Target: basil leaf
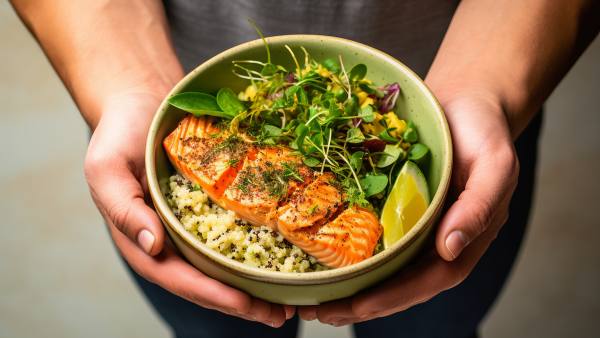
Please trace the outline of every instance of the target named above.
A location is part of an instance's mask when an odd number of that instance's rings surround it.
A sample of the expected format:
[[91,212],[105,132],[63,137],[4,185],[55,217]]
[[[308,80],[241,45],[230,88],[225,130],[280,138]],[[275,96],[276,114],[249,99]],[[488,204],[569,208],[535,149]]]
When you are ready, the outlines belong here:
[[241,112],[245,110],[245,107],[238,98],[236,94],[229,88],[222,88],[218,91],[216,99],[217,103],[221,110],[233,116],[235,116]]
[[215,97],[209,94],[198,92],[184,92],[171,96],[167,102],[175,107],[198,116],[207,115],[229,119],[231,119],[235,116],[221,110]]
[[382,192],[385,188],[388,182],[387,175],[378,174],[376,175],[367,175],[363,178],[359,180],[362,188],[367,198]]
[[349,161],[351,165],[356,172],[360,172],[362,168],[363,157],[365,153],[362,151],[357,151],[351,155]]
[[419,161],[425,157],[428,153],[429,152],[429,148],[425,145],[420,143],[414,143],[410,148],[408,154],[408,159],[414,161]]
[[355,127],[351,128],[347,131],[346,140],[349,143],[361,143],[365,138],[363,134],[359,128]]
[[360,80],[364,78],[367,72],[367,68],[366,65],[362,64],[356,64],[351,70],[349,74],[349,79],[352,81],[356,81]]
[[398,146],[390,145],[386,145],[385,149],[381,154],[375,167],[382,168],[387,167],[395,162],[399,159],[401,155],[404,156],[404,150]]

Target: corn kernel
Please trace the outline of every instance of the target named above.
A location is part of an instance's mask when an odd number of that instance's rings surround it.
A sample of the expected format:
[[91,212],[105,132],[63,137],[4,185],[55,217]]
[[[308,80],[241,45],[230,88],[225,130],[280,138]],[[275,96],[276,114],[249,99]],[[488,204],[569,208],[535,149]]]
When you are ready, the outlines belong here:
[[370,97],[368,97],[361,103],[360,107],[363,108],[369,105],[373,105],[374,103],[374,99]]

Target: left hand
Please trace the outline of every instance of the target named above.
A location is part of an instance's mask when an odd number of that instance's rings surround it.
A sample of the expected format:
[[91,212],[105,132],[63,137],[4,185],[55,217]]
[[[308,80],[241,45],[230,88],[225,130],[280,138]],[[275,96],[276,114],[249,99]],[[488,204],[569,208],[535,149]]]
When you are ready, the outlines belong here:
[[299,313],[304,320],[317,320],[336,326],[345,325],[390,315],[407,309],[417,304],[425,302],[438,294],[459,284],[466,278],[492,242],[507,219],[509,203],[517,182],[519,167],[506,116],[499,101],[492,95],[484,91],[472,90],[459,93],[455,92],[446,98],[439,96],[444,107],[453,137],[454,149],[454,164],[452,181],[447,201],[448,209],[440,221],[436,236],[436,250],[425,255],[419,261],[377,286],[348,298],[319,305],[300,308]]

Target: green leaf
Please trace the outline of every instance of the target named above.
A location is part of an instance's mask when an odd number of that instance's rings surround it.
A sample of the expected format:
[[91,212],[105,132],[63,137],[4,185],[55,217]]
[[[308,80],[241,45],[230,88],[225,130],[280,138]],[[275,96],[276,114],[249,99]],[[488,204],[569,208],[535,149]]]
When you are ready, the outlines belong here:
[[295,94],[301,89],[301,87],[296,85],[292,85],[294,86],[291,86],[285,90],[285,97],[288,105],[293,105],[294,101]]
[[399,140],[390,135],[390,131],[394,130],[391,128],[387,128],[378,135],[380,139],[390,143],[397,143],[401,140]]
[[360,80],[364,78],[367,72],[367,68],[366,65],[362,64],[356,64],[351,70],[349,74],[349,79],[352,81],[356,81]]
[[332,93],[334,98],[339,102],[343,102],[347,96],[347,93],[343,88],[339,87]]
[[272,109],[275,110],[286,107],[286,100],[282,97],[281,97],[273,101]]
[[235,115],[230,114],[221,110],[215,97],[209,94],[198,92],[185,92],[174,95],[168,99],[168,103],[180,109],[198,116],[207,115],[225,118],[228,119],[232,119]]
[[347,132],[346,141],[349,143],[361,143],[365,138],[363,134],[359,128],[353,127],[355,128],[350,128]]
[[348,115],[354,115],[358,108],[359,107],[358,102],[358,98],[356,95],[352,94],[350,98],[345,101],[344,106],[344,112]]
[[241,112],[245,110],[245,107],[238,98],[236,94],[229,88],[222,88],[218,91],[216,99],[217,103],[221,110],[233,116],[235,116]]
[[277,72],[278,68],[274,65],[270,63],[267,63],[262,69],[261,71],[261,75],[265,76],[269,76],[274,74]]
[[359,172],[362,168],[363,156],[364,158],[365,153],[362,151],[357,151],[351,155],[349,161],[353,168],[354,168],[355,172]]
[[360,183],[363,190],[367,198],[382,192],[385,188],[388,182],[387,176],[382,174],[375,175],[366,175],[364,178],[360,179]]
[[269,124],[265,124],[264,126],[263,124],[263,130],[266,136],[271,137],[276,137],[281,135],[282,134],[282,130],[278,127]]
[[372,106],[370,105],[364,106],[366,107],[361,108],[359,115],[363,120],[364,122],[369,123],[373,122],[375,117]]
[[408,159],[416,162],[421,160],[428,154],[429,150],[429,149],[426,145],[419,143],[414,143],[410,148],[408,154]]
[[303,105],[307,105],[309,104],[308,99],[308,97],[305,90],[304,89],[300,87],[296,94],[298,98],[298,102]]
[[384,92],[378,89],[374,86],[370,84],[364,83],[360,83],[359,86],[359,88],[366,92],[366,93],[370,95],[374,95],[379,98],[383,98],[385,96]]
[[341,69],[339,64],[336,59],[328,58],[322,62],[322,65],[327,69],[333,73],[339,73]]
[[407,127],[407,128],[404,132],[402,138],[403,136],[404,141],[411,143],[414,143],[418,141],[418,134],[414,125],[412,121],[409,121]]
[[307,127],[303,124],[299,124],[297,128],[295,130],[296,138],[295,142],[298,148],[301,152],[304,152],[304,148],[303,146],[304,140],[308,132],[308,127]]
[[381,154],[375,167],[382,168],[387,167],[395,162],[399,159],[402,154],[402,158],[404,154],[404,149],[397,146],[391,145],[386,145],[385,149]]
[[321,163],[321,161],[313,157],[304,157],[303,159],[303,163],[308,166],[311,167],[315,167],[320,165]]

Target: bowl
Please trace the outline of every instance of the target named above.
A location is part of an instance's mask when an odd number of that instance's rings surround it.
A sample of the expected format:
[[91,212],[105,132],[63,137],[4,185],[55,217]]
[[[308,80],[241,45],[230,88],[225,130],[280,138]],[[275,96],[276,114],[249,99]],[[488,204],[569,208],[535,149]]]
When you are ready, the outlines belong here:
[[[452,149],[450,132],[442,109],[434,96],[418,76],[398,60],[380,51],[360,43],[340,38],[315,35],[285,35],[267,38],[273,63],[291,67],[293,62],[284,46],[288,45],[301,55],[300,46],[304,46],[315,60],[343,57],[344,64],[350,67],[358,63],[365,63],[368,68],[367,77],[379,85],[398,81],[402,89],[396,105],[396,111],[401,117],[413,120],[418,129],[420,141],[430,147],[431,155],[424,172],[427,178],[432,199],[426,212],[412,229],[398,242],[374,256],[357,264],[330,270],[306,273],[290,273],[264,270],[235,261],[209,248],[193,235],[186,231],[169,207],[164,194],[168,189],[169,177],[174,171],[160,143],[176,126],[186,113],[168,104],[165,98],[155,115],[148,134],[145,158],[148,186],[156,210],[173,242],[186,259],[205,274],[254,296],[276,303],[295,305],[312,305],[350,296],[394,274],[417,254],[433,233],[449,186],[452,164]],[[166,97],[185,91],[215,92],[222,87],[228,87],[237,92],[245,88],[248,82],[235,76],[232,72],[232,60],[267,59],[262,40],[258,39],[234,47],[219,54],[199,66],[182,79]]]

